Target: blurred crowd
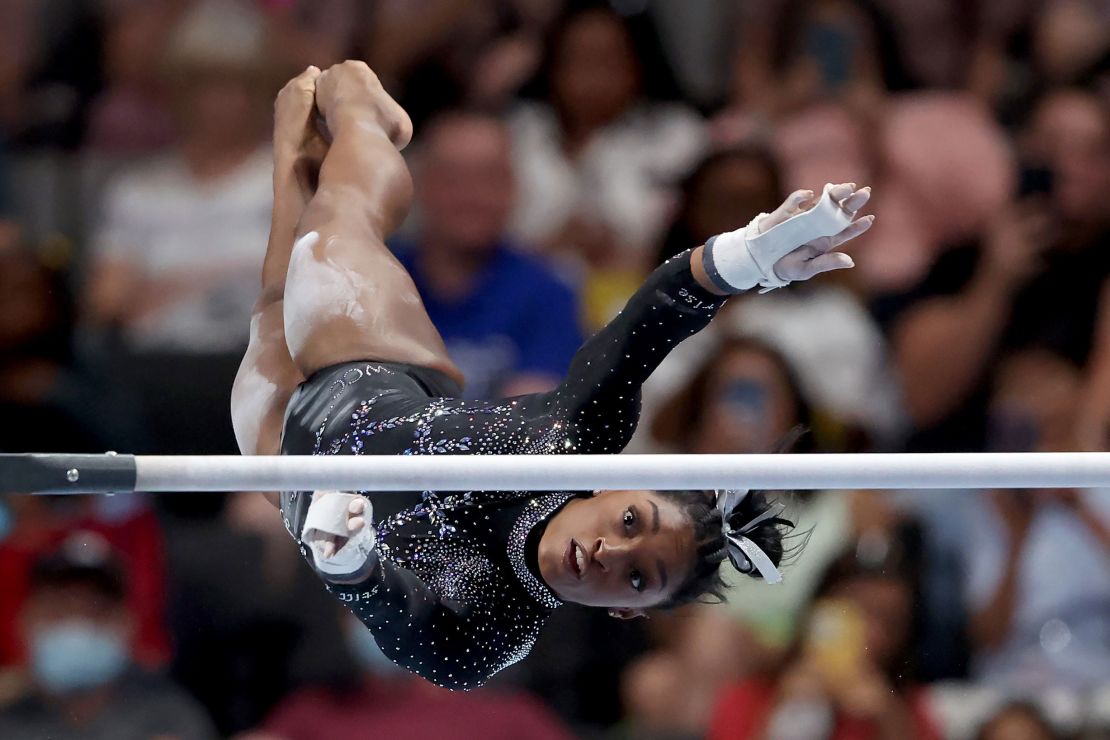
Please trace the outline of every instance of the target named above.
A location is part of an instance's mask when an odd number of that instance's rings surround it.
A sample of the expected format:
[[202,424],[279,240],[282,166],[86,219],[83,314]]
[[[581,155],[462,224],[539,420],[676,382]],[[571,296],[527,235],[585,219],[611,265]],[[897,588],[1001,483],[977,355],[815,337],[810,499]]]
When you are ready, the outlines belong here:
[[[1110,2],[1099,0],[3,0],[0,4],[0,451],[235,454],[227,398],[246,340],[269,228],[272,165],[268,138],[273,94],[305,65],[364,58],[413,117],[417,133],[407,155],[416,183],[416,208],[390,246],[407,265],[474,398],[550,389],[583,339],[607,321],[658,262],[773,209],[791,190],[851,181],[874,186],[875,228],[851,246],[858,267],[770,294],[735,297],[712,327],[677,348],[644,389],[643,420],[629,453],[1110,450]],[[697,606],[626,623],[577,607],[560,608],[531,656],[473,694],[450,694],[397,671],[302,564],[276,513],[257,493],[0,498],[0,737],[298,740],[323,737],[874,739],[883,738],[1096,739],[1110,736],[1110,490],[820,492],[789,494],[800,550],[781,587],[736,579],[725,606]]]

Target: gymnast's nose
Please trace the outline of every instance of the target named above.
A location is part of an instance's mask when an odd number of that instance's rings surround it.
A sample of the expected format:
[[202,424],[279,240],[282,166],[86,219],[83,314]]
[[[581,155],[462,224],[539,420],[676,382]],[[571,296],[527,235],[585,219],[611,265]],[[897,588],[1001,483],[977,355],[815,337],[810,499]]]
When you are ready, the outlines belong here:
[[619,566],[620,561],[627,557],[627,546],[620,544],[614,545],[610,543],[603,538],[598,538],[595,543],[591,556],[593,560],[597,562],[603,572],[607,572],[611,568]]

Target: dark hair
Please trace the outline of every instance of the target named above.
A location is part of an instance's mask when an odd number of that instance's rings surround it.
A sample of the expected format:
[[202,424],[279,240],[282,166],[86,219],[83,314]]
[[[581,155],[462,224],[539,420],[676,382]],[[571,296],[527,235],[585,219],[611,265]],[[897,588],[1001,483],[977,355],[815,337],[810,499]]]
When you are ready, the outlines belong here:
[[14,249],[0,253],[0,272],[13,269],[11,265],[27,268],[32,274],[36,290],[40,291],[42,301],[47,305],[47,325],[27,338],[18,346],[0,346],[0,364],[12,357],[19,359],[29,356],[39,357],[65,363],[72,361],[72,337],[76,316],[73,294],[70,289],[68,269],[72,246],[59,236],[38,246],[21,241]]
[[67,588],[75,586],[89,586],[115,602],[123,602],[126,592],[125,578],[121,564],[107,541],[97,533],[79,531],[72,534],[58,548],[41,556],[33,562],[29,582],[33,591],[48,588]]
[[570,3],[552,25],[545,36],[542,56],[536,73],[521,91],[522,97],[542,100],[550,98],[552,74],[567,35],[581,17],[593,13],[603,13],[618,22],[626,33],[640,72],[640,95],[651,100],[681,100],[681,92],[652,18],[647,12],[623,14],[614,9],[612,5],[604,0],[577,0]]
[[[690,221],[695,199],[704,187],[706,182],[720,166],[735,162],[753,163],[762,168],[770,184],[768,191],[769,198],[762,210],[769,212],[778,207],[783,188],[779,162],[774,153],[765,145],[754,143],[746,143],[712,151],[699,161],[678,185],[679,201],[676,212],[656,256],[656,265],[660,264],[693,245],[701,244],[714,235],[694,233]],[[758,215],[758,211],[750,213],[735,213],[736,223],[735,228],[739,228]]]
[[1032,721],[1043,732],[1045,737],[1054,738],[1063,737],[1049,721],[1041,710],[1030,701],[1017,700],[1009,702],[1001,707],[980,726],[975,736],[976,740],[989,740],[991,731],[1006,715],[1020,714]]
[[[672,503],[693,522],[696,558],[693,570],[668,601],[657,606],[661,609],[669,609],[691,603],[722,603],[726,601],[724,594],[726,584],[720,573],[721,564],[727,559],[727,544],[721,514],[716,507],[715,491],[661,491],[656,493]],[[766,520],[746,535],[778,566],[787,554],[794,555],[801,547],[791,548],[789,554],[784,544],[785,535],[796,525],[787,519],[777,516]],[[765,512],[773,505],[764,492],[752,491],[736,506],[728,525],[738,528]],[[762,576],[754,569],[745,574],[758,579]],[[712,596],[716,600],[704,601],[704,596]]]
[[[849,0],[848,4],[861,14],[868,27],[866,42],[872,44],[872,50],[885,90],[895,92],[911,89],[919,82],[913,79],[906,66],[891,17],[873,0]],[[780,5],[772,23],[772,37],[771,60],[774,70],[780,73],[784,71],[797,53],[804,38],[802,34],[807,23],[811,21],[810,10],[819,3],[815,0],[787,0]]]
[[[742,335],[727,338],[705,362],[686,385],[666,401],[654,418],[650,430],[653,438],[667,444],[679,446],[688,438],[687,431],[698,427],[704,415],[712,377],[723,358],[733,353],[745,351],[755,352],[769,359],[776,367],[785,381],[796,409],[796,422],[804,431],[815,427],[815,416],[795,371],[783,354],[767,342],[757,338]],[[788,448],[795,453],[816,452],[818,445],[811,433],[790,438],[776,446]]]
[[[924,551],[923,534],[919,524],[912,522],[905,522],[896,528],[895,533],[883,543],[869,543],[862,538],[855,540],[825,567],[810,595],[810,605],[831,595],[846,584],[860,580],[880,579],[900,583],[908,592],[913,605],[922,603],[922,585],[920,577],[920,558]],[[917,651],[925,624],[924,609],[913,608],[910,613],[905,638],[887,664],[880,667],[891,685],[900,689],[919,679]]]

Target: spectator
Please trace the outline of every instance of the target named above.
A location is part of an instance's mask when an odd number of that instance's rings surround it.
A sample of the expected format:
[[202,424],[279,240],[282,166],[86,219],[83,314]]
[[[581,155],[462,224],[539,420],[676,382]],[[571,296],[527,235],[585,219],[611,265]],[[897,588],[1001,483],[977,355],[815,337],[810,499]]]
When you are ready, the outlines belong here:
[[476,3],[457,0],[380,0],[370,5],[365,57],[420,130],[423,122],[445,107],[475,106],[500,110],[536,70],[540,58],[542,37],[564,3],[560,0],[496,0]]
[[[633,440],[636,449],[651,449],[646,431],[657,408],[703,365],[703,358],[731,335],[757,337],[786,355],[804,391],[816,406],[826,449],[860,449],[871,443],[891,446],[899,437],[903,423],[898,393],[881,330],[850,288],[833,278],[818,285],[796,286],[789,291],[777,291],[753,301],[743,295],[731,299],[718,319],[716,331],[703,332],[680,345],[645,385],[641,430]],[[720,151],[707,157],[686,179],[675,221],[660,252],[660,258],[705,241],[713,235],[741,227],[781,198],[779,160],[762,147],[748,145]]]
[[451,356],[467,377],[466,395],[473,398],[516,395],[550,389],[559,382],[580,342],[576,296],[542,262],[517,250],[504,234],[515,193],[508,133],[498,118],[467,112],[450,112],[430,123],[423,131],[422,148],[416,170],[417,202],[421,215],[419,230],[411,243],[397,242],[394,246],[416,284],[431,319],[443,337]]
[[740,35],[751,22],[750,16],[754,10],[749,3],[722,3],[715,0],[691,0],[678,4],[664,0],[649,0],[646,5],[660,36],[660,41],[683,92],[683,97],[704,111],[718,107],[730,92],[732,57],[741,49],[749,51],[738,43]]
[[1099,0],[1056,0],[1052,2],[1017,0],[982,4],[979,9],[981,29],[969,78],[969,89],[993,105],[1005,123],[1021,123],[1037,99],[1055,89],[1079,85],[1105,92],[1110,54],[1110,36],[1107,32],[1107,5]]
[[538,83],[541,100],[521,106],[513,117],[514,153],[522,190],[514,221],[514,233],[549,250],[566,250],[597,268],[648,269],[650,251],[661,233],[672,198],[670,187],[687,171],[704,149],[706,136],[703,121],[684,105],[653,100],[673,93],[669,74],[657,48],[647,48],[658,41],[642,15],[628,20],[599,2],[570,10],[555,26],[548,41]]
[[[916,88],[959,89],[966,86],[976,42],[982,34],[981,16],[986,9],[982,4],[963,2],[959,0],[937,0],[923,5],[912,0],[877,0],[874,4],[884,11],[890,19],[890,27],[904,64],[908,83]],[[992,6],[1015,5],[1011,1],[988,4]]]
[[886,92],[904,89],[908,83],[890,21],[876,3],[853,0],[779,0],[747,34],[753,54],[737,55],[736,101],[740,107],[775,117],[823,100],[839,100],[862,110],[880,104]]
[[174,130],[173,121],[165,106],[157,66],[151,64],[165,45],[181,10],[181,0],[153,0],[149,2],[134,0],[113,0],[104,4],[104,57],[105,89],[93,100],[85,143],[86,151],[111,157],[124,157],[155,153],[168,147],[173,141]]
[[907,654],[914,643],[913,620],[914,589],[894,550],[886,560],[873,562],[857,559],[855,551],[832,563],[815,592],[802,638],[793,657],[771,678],[753,678],[727,688],[719,696],[709,733],[709,738],[851,738],[928,739],[940,737],[922,690],[913,685],[914,674]]
[[878,178],[876,204],[878,235],[862,244],[860,277],[872,295],[906,291],[922,280],[943,251],[980,238],[1014,196],[1017,170],[1011,142],[985,106],[967,95],[936,91],[925,91],[892,99],[869,134],[874,141],[871,165]]
[[58,0],[7,0],[0,11],[0,25],[4,52],[0,64],[0,128],[10,136],[14,146],[26,151],[47,151],[55,154],[76,149],[83,140],[89,102],[100,88],[102,73],[100,55],[102,23],[99,3]]
[[[1037,691],[1059,686],[1085,690],[1110,682],[1110,545],[1110,493],[1103,489],[984,492],[972,499],[973,508],[965,513],[969,529],[963,554],[968,574],[966,586],[971,616],[970,630],[974,652],[973,677],[1002,689]],[[1063,451],[1075,448],[1074,423],[1080,397],[1080,371],[1065,358],[1043,350],[1026,350],[1007,358],[1000,367],[990,406],[990,449],[1002,451]]]
[[981,726],[976,736],[976,740],[1056,740],[1060,736],[1040,711],[1032,704],[1015,702],[1003,706]]
[[[739,337],[728,340],[704,361],[689,384],[672,398],[654,419],[651,430],[655,439],[683,453],[702,454],[742,454],[774,452],[787,439],[793,429],[800,425],[808,432],[814,425],[814,418],[791,367],[779,352],[757,340]],[[812,451],[815,445],[813,437],[805,434],[793,449],[798,452]]]
[[723,689],[748,677],[768,660],[762,646],[752,639],[752,634],[717,606],[697,605],[663,617],[651,630],[660,646],[629,666],[622,679],[622,702],[626,712],[622,737],[682,740],[704,737],[718,696]]
[[[19,226],[13,222],[0,219],[0,413],[6,422],[0,430],[0,449],[7,452],[30,451],[37,444],[47,444],[38,451],[103,452],[103,420],[97,412],[111,411],[94,403],[86,405],[81,401],[89,396],[87,384],[72,369],[71,338],[73,311],[63,272],[49,269],[23,241]],[[66,428],[68,433],[59,440],[58,428]]]
[[[686,176],[680,185],[680,197],[673,220],[660,244],[656,259],[660,263],[686,249],[702,244],[716,234],[742,227],[761,212],[770,212],[783,197],[777,161],[767,149],[756,145],[744,145],[712,152],[700,161]],[[715,335],[715,324],[685,341],[671,353],[644,386],[641,422],[630,446],[637,451],[653,451],[663,439],[653,440],[650,432],[653,414],[703,365],[703,359],[720,340]],[[587,304],[592,323],[600,322],[620,306]]]
[[273,40],[274,51],[281,56],[279,62],[284,69],[299,71],[310,65],[324,69],[345,59],[355,57],[359,41],[366,32],[367,14],[358,0],[255,0],[264,9],[268,28]]
[[296,549],[288,547],[288,539],[275,543],[276,536],[289,536],[270,503],[256,500],[265,510],[246,511],[257,494],[242,492],[229,495],[214,494],[167,498],[174,500],[191,498],[190,506],[162,504],[166,526],[166,559],[169,564],[165,587],[169,594],[167,621],[176,643],[171,675],[204,705],[222,737],[257,726],[276,703],[297,683],[326,677],[345,652],[334,638],[335,626],[328,595],[310,570],[302,566]]
[[679,184],[680,197],[674,218],[655,259],[658,264],[687,249],[702,244],[715,235],[741,227],[760,213],[769,213],[778,207],[785,192],[780,180],[778,163],[770,151],[755,145],[742,145],[712,152],[702,159]]
[[166,624],[166,554],[162,531],[146,497],[139,494],[121,494],[116,496],[80,496],[57,498],[30,496],[12,496],[7,499],[10,529],[0,540],[0,559],[6,566],[0,573],[0,591],[6,595],[0,603],[0,665],[18,665],[26,661],[25,644],[20,635],[19,618],[32,591],[34,562],[57,548],[75,529],[90,532],[107,542],[121,559],[126,577],[126,606],[132,621],[132,657],[138,664],[148,667],[161,667],[168,660],[171,646]]
[[85,740],[146,740],[157,735],[187,740],[216,737],[204,713],[175,686],[132,665],[127,654],[134,621],[124,599],[126,588],[120,569],[103,539],[77,533],[55,553],[35,563],[31,596],[22,611],[21,623],[28,650],[33,687],[24,698],[0,710],[0,736],[8,738],[81,738]]
[[258,15],[240,0],[203,0],[188,11],[173,31],[166,53],[165,68],[180,138],[176,151],[120,178],[105,197],[103,222],[95,237],[86,300],[88,323],[95,328],[120,328],[128,349],[202,353],[233,351],[246,344],[250,313],[267,238],[271,198],[271,154],[263,144],[270,108],[264,28]]
[[[790,565],[785,582],[771,590],[748,586],[743,579],[725,575],[729,590],[726,608],[697,606],[682,612],[656,630],[659,646],[627,670],[623,683],[629,718],[639,732],[705,734],[715,695],[726,685],[744,679],[772,664],[792,640],[796,619],[822,570],[844,547],[852,527],[847,496],[840,494],[808,493],[791,498],[787,517],[796,522],[800,531],[807,531],[804,559]],[[791,440],[793,430],[816,427],[814,416],[790,365],[779,352],[757,340],[739,337],[727,339],[707,358],[691,380],[660,409],[651,426],[652,434],[672,450],[688,454],[743,454],[772,452]],[[812,452],[820,445],[814,434],[805,434],[790,446],[793,452]]]
[[0,62],[0,140],[6,139],[8,135],[20,128],[23,114],[21,96],[24,84],[38,51],[35,46],[38,36],[33,14],[34,0],[13,0],[0,5],[0,41],[5,51]]
[[[878,309],[889,324],[909,413],[917,429],[909,444],[916,450],[973,450],[982,448],[986,379],[1001,353],[1035,344],[1047,344],[1079,365],[1085,364],[1091,351],[1101,292],[1110,269],[1103,246],[1110,229],[1110,208],[1093,194],[1104,190],[1110,179],[1110,122],[1100,101],[1087,94],[1085,106],[1066,105],[1064,118],[1092,120],[1094,127],[1083,125],[1084,137],[1052,147],[1058,154],[1050,163],[1052,178],[1025,178],[1028,197],[996,213],[992,225],[979,242],[944,252],[920,285]],[[1056,101],[1049,97],[1041,105],[1054,106]]]
[[499,694],[495,691],[456,693],[430,685],[395,665],[382,654],[369,631],[345,610],[342,617],[342,633],[358,672],[357,677],[345,679],[341,687],[305,689],[295,693],[278,706],[259,732],[240,736],[239,740],[314,740],[325,737],[359,740],[381,737],[400,738],[482,738],[491,740],[517,738],[541,740],[569,740],[571,734],[538,703],[526,695]]

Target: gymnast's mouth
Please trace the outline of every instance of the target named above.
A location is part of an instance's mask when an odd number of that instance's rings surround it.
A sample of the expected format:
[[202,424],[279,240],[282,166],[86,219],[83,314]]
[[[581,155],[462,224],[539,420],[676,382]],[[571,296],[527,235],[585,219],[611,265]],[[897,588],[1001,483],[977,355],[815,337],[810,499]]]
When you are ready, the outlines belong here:
[[589,561],[589,559],[584,548],[572,538],[565,551],[563,561],[565,566],[568,570],[576,579],[581,580]]

